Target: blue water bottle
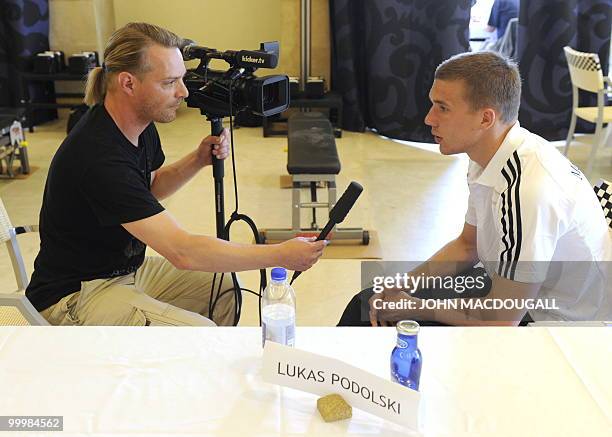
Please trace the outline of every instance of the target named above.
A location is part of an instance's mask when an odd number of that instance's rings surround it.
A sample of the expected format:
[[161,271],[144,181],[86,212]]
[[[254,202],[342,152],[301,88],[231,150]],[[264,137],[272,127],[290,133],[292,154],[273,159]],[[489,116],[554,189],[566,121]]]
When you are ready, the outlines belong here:
[[391,354],[390,363],[391,379],[395,382],[418,391],[422,364],[422,356],[417,344],[418,333],[420,328],[417,322],[409,320],[405,320],[397,323],[396,327],[397,331],[397,343]]

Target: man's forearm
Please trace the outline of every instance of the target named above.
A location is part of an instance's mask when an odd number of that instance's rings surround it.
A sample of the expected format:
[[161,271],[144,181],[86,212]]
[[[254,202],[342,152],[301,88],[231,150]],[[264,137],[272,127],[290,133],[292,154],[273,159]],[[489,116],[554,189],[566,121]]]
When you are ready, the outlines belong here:
[[410,276],[419,276],[422,274],[425,276],[453,276],[475,265],[478,261],[477,253],[474,247],[465,244],[459,237],[447,244],[443,247],[425,262],[420,265],[409,273]]
[[470,299],[463,299],[464,305],[462,310],[449,308],[421,309],[410,313],[410,317],[420,320],[424,320],[433,321],[453,326],[518,326],[521,316],[517,319],[512,319],[509,317],[501,317],[496,315],[494,310],[478,309],[478,304],[484,300],[484,298],[474,298]]
[[164,166],[157,170],[151,188],[152,193],[158,200],[162,200],[171,195],[175,192],[193,177],[199,170],[203,168],[203,164],[198,158],[197,152],[195,151],[174,163]]
[[[526,312],[525,305],[526,300],[537,298],[541,283],[519,283],[493,274],[491,289],[487,295],[483,297],[451,299],[447,301],[432,301],[427,306],[425,300],[415,299],[417,306],[411,317],[423,320],[431,320],[450,325],[461,326],[476,326],[480,325],[489,326],[515,326],[519,324]],[[496,300],[499,306],[493,307]],[[500,304],[505,301],[509,306]],[[456,310],[451,304],[456,305]]]
[[181,269],[214,272],[234,272],[259,269],[283,265],[282,255],[278,244],[266,245],[258,245],[234,243],[208,236],[186,234],[178,246],[173,263]]

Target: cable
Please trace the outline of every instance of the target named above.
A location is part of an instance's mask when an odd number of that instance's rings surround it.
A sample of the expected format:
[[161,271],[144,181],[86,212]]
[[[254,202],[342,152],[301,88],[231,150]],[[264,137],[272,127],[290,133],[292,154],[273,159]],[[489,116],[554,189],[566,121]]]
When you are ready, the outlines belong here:
[[[230,138],[232,161],[232,169],[234,185],[235,205],[234,214],[238,214],[239,204],[238,188],[236,172],[236,164],[234,148],[233,129],[232,99],[232,95],[233,79],[230,83],[229,92],[230,115],[229,119],[230,127]],[[229,237],[229,233],[227,236]]]
[[213,311],[212,312],[213,306],[213,297],[217,275],[217,273],[214,273],[213,278],[213,280],[211,286],[211,291],[209,299],[209,317],[212,321],[212,317]]
[[254,291],[243,287],[242,290],[255,295],[261,297],[260,293]]

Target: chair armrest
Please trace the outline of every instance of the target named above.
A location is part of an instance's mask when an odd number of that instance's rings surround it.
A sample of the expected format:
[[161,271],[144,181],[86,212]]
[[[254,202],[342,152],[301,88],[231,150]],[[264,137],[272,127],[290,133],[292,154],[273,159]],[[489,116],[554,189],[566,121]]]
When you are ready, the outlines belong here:
[[[0,325],[5,325],[7,320],[9,325],[13,325],[13,322],[17,321],[16,325],[23,325],[22,321],[24,318],[28,325],[50,326],[49,322],[34,308],[25,295],[24,290],[18,290],[17,292],[11,293],[0,293],[0,307],[4,307],[2,311],[5,314],[0,314]],[[18,315],[14,313],[15,309],[18,313]],[[10,311],[11,307],[14,311]]]

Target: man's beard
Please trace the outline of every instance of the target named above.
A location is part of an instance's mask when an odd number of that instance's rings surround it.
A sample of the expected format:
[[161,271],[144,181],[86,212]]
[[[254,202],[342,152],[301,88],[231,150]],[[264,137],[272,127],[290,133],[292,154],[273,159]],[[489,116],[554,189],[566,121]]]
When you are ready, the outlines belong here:
[[154,122],[164,123],[173,122],[176,118],[176,112],[178,107],[174,106],[161,109],[153,102],[146,102],[142,107],[140,113],[141,117],[146,120],[150,120]]
[[158,112],[157,116],[153,119],[153,121],[163,123],[168,123],[175,120],[177,115],[176,112],[178,108],[174,107],[175,108],[168,108],[164,110]]

